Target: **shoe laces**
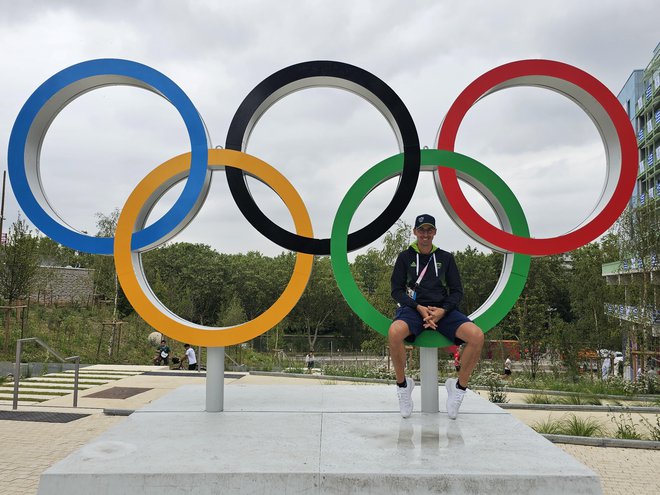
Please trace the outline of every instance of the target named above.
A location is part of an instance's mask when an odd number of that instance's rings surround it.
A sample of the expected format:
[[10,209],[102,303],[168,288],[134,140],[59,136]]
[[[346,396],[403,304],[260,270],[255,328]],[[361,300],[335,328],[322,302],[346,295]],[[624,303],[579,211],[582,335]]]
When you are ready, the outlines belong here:
[[460,405],[465,395],[467,390],[462,390],[458,388],[456,388],[454,393],[453,396],[453,402],[458,405]]
[[409,391],[409,387],[401,387],[397,390],[398,396],[400,401],[402,401],[407,404],[411,402],[412,399],[411,394]]

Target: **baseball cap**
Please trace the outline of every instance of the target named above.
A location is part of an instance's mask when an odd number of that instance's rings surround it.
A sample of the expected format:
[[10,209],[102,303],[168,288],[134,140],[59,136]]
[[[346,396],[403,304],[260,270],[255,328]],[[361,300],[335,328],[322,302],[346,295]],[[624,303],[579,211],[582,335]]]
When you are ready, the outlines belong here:
[[434,228],[435,228],[435,218],[432,216],[428,214],[423,214],[416,217],[415,224],[414,228],[416,229],[423,225],[427,224]]

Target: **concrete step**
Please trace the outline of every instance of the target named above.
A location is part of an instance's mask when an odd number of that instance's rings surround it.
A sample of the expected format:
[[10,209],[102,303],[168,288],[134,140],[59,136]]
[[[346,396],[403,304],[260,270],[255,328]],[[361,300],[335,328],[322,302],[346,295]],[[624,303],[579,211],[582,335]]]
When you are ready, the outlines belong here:
[[[63,389],[43,388],[37,388],[25,386],[19,386],[19,394],[27,392],[41,393],[53,395],[66,395],[73,392],[73,389],[69,390],[68,389],[62,390]],[[2,386],[0,389],[0,394],[13,393],[13,387],[8,387]]]
[[[28,387],[41,390],[51,390],[67,392],[73,391],[74,389],[73,385],[69,386],[64,384],[48,385],[43,385],[38,383],[32,382],[27,382],[21,381],[18,388],[22,389]],[[0,386],[0,390],[13,390],[13,383]],[[90,388],[96,385],[84,385],[79,387],[79,389],[85,389]]]
[[[17,406],[21,407],[27,407],[35,405],[41,403],[38,401],[30,401],[20,400],[20,397],[17,404]],[[13,398],[8,400],[4,399],[0,399],[0,406],[12,406],[13,404]]]
[[[19,387],[19,396],[22,394],[30,393],[47,395],[55,397],[67,395],[74,392],[72,390],[68,390],[46,389],[41,388]],[[13,388],[0,387],[0,395],[13,394]]]
[[[33,378],[21,379],[21,383],[25,382],[48,383],[63,383],[70,384],[74,383],[74,377],[41,377]],[[99,385],[108,383],[114,380],[104,380],[83,378],[79,378],[79,382],[84,382],[90,384],[97,384]]]
[[[27,401],[32,403],[37,402],[43,402],[60,396],[39,395],[25,394],[19,394],[19,399],[23,401]],[[6,400],[11,402],[13,399],[13,394],[0,394],[0,400]]]
[[[98,371],[79,372],[77,376],[87,376],[91,377],[96,376],[100,376],[109,380],[120,380],[127,377],[126,375],[122,375],[118,376],[117,375],[109,374]],[[50,373],[42,376],[63,377],[70,377],[76,374],[72,371],[62,371],[59,373]]]

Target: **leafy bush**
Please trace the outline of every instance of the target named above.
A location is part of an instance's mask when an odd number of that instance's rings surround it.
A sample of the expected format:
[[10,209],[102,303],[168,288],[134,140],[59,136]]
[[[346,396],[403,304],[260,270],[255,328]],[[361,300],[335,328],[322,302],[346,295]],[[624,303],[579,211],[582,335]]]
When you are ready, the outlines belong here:
[[[388,379],[392,380],[395,378],[393,370],[388,371],[388,369],[365,366],[341,366],[325,365],[323,368],[323,374],[330,376],[345,376],[365,378]],[[419,370],[406,370],[406,375],[419,380]]]
[[538,394],[530,394],[525,397],[524,402],[528,404],[552,404],[553,402],[551,398],[546,394]]
[[472,375],[471,379],[471,383],[475,385],[487,387],[490,401],[494,403],[506,403],[509,401],[505,390],[505,383],[499,373],[491,370],[483,370]]
[[656,414],[655,417],[655,425],[653,424],[647,419],[643,416],[640,415],[640,422],[648,428],[649,432],[649,439],[655,441],[660,441],[660,415]]
[[[273,356],[269,354],[257,352],[248,347],[242,347],[239,352],[237,346],[232,346],[228,351],[227,356],[250,370],[261,371],[271,371],[276,364]],[[295,368],[296,364],[294,361],[285,359],[283,362],[279,363],[283,368]]]
[[618,420],[616,415],[611,415],[610,420],[615,424],[616,428],[614,434],[614,438],[627,439],[634,439],[639,440],[643,438],[641,434],[637,430],[637,426],[632,419],[630,413],[626,414],[622,413],[618,415]]
[[547,419],[547,420],[534,423],[532,427],[535,431],[541,434],[562,434],[561,429],[561,420],[555,420]]
[[557,399],[555,403],[559,404],[574,405],[600,405],[602,404],[601,400],[596,397],[592,396],[584,396],[577,394],[579,395],[575,395],[563,396]]
[[599,422],[593,418],[581,418],[573,414],[571,414],[561,420],[560,419],[561,427],[561,434],[576,436],[592,437],[595,436],[602,436],[604,432],[603,428]]
[[288,367],[290,368],[285,368],[282,370],[284,373],[297,374],[303,374],[305,373],[305,369],[301,367]]

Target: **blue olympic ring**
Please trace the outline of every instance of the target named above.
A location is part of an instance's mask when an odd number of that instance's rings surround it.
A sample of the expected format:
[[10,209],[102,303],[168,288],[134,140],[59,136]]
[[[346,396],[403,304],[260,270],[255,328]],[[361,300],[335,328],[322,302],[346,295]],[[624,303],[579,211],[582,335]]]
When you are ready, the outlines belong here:
[[[141,87],[162,96],[174,106],[182,117],[189,135],[191,147],[190,173],[182,192],[168,212],[151,225],[133,235],[132,242],[133,249],[139,249],[156,244],[162,238],[182,229],[197,209],[197,205],[203,200],[210,184],[211,171],[208,167],[208,145],[205,127],[198,112],[189,98],[172,80],[154,69],[139,63],[118,59],[99,59],[80,63],[67,68],[50,77],[31,95],[22,108],[13,126],[9,142],[8,167],[12,185],[19,204],[33,224],[45,234],[60,243],[77,250],[95,254],[112,254],[114,238],[93,237],[76,231],[56,220],[57,215],[41,190],[39,172],[39,155],[45,134],[55,116],[71,101],[86,92],[104,86],[116,84]],[[41,193],[35,197],[35,190]]]

